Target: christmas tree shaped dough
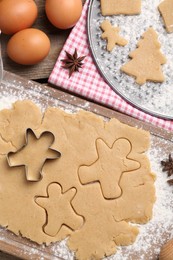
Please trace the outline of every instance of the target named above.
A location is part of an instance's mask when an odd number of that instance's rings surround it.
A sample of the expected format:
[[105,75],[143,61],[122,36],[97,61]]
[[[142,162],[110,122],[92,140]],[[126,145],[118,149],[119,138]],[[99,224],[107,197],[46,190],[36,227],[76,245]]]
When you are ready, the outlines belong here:
[[117,15],[121,14],[130,15],[140,14],[141,10],[141,0],[101,0],[101,9],[102,15]]
[[167,31],[169,33],[173,32],[173,0],[166,0],[162,1],[158,7],[159,10],[163,18],[164,23]]
[[100,26],[103,31],[104,31],[101,36],[102,39],[106,39],[107,41],[107,50],[111,52],[115,46],[116,44],[122,46],[124,46],[129,42],[119,35],[120,28],[112,26],[109,20],[104,20],[101,24]]
[[141,40],[140,40],[137,45],[139,47],[128,55],[133,59],[121,67],[121,70],[129,75],[133,75],[136,79],[136,83],[140,84],[141,85],[145,83],[147,82],[145,81],[163,82],[165,78],[161,69],[161,65],[165,63],[166,63],[166,59],[162,53],[160,51],[160,44],[158,41],[158,36],[154,29],[150,27],[143,35]]

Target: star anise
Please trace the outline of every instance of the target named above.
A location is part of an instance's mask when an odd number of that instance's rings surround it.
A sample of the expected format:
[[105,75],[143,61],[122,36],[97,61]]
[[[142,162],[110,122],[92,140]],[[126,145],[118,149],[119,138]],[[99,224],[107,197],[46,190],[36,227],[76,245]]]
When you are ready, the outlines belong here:
[[168,160],[162,161],[161,162],[162,167],[163,165],[163,169],[162,169],[165,173],[166,171],[169,177],[172,175],[173,175],[173,159],[170,153],[169,156]]
[[173,179],[171,179],[167,181],[169,185],[173,186]]
[[65,59],[60,60],[66,65],[62,66],[62,67],[66,69],[69,69],[69,77],[71,77],[72,73],[76,71],[79,71],[79,68],[81,68],[83,64],[82,62],[86,56],[84,56],[78,57],[77,50],[75,49],[74,53],[72,54],[74,55],[72,55],[66,51],[65,50],[67,58]]
[[[162,164],[163,168],[162,170],[165,172],[167,172],[168,177],[172,176],[173,174],[173,159],[170,153],[169,156],[168,160],[164,161],[161,161],[161,166]],[[173,185],[173,179],[171,179],[167,180],[167,181],[169,185]]]

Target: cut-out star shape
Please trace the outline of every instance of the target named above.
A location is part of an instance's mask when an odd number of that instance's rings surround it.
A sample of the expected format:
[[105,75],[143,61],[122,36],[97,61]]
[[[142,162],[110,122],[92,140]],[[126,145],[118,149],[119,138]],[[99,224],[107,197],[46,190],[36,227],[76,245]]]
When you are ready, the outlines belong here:
[[97,160],[90,165],[81,166],[79,169],[79,178],[82,184],[87,184],[95,182],[99,182],[102,190],[103,196],[107,199],[114,199],[120,197],[122,194],[122,190],[119,184],[123,173],[126,172],[130,172],[136,170],[140,168],[140,163],[134,160],[129,158],[129,155],[132,149],[131,144],[127,139],[121,138],[114,142],[111,148],[101,139],[96,140],[96,145],[98,156]]
[[59,158],[61,156],[60,152],[57,151],[51,148],[50,148],[54,141],[54,135],[50,132],[46,131],[44,132],[37,138],[33,131],[31,129],[27,129],[26,134],[26,143],[20,149],[15,152],[10,152],[7,157],[9,165],[12,167],[15,166],[25,166],[26,178],[29,181],[37,181],[41,180],[43,172],[43,167],[47,160],[51,160]]
[[67,226],[69,228],[74,231],[75,230],[80,229],[83,224],[83,217],[79,216],[74,210],[71,203],[76,194],[76,189],[72,188],[64,193],[62,193],[62,189],[60,185],[57,183],[52,183],[48,186],[47,193],[47,197],[36,197],[35,202],[46,211],[46,221],[44,226],[43,227],[43,231],[48,235],[53,237],[57,235],[63,225]]

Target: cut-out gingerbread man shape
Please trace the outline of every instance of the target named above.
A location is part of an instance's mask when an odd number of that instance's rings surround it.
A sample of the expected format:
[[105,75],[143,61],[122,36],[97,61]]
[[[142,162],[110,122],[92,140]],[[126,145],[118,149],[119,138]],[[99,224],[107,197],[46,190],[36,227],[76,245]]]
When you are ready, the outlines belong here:
[[57,235],[63,225],[65,225],[72,230],[77,230],[81,228],[83,224],[83,217],[77,215],[73,208],[71,203],[76,194],[76,190],[77,189],[73,188],[69,190],[64,193],[62,193],[62,189],[60,185],[57,183],[50,183],[47,189],[47,197],[36,197],[35,202],[46,211],[46,221],[44,226],[43,227],[43,231],[48,235],[53,237]]
[[107,41],[107,49],[110,53],[112,51],[116,44],[121,46],[125,46],[128,42],[128,41],[124,39],[124,38],[119,35],[120,29],[119,27],[115,27],[111,25],[110,21],[106,19],[106,20],[103,21],[100,26],[103,31],[104,31],[101,36],[102,39],[106,39]]
[[47,160],[56,159],[60,157],[61,156],[60,152],[57,151],[50,148],[54,141],[54,135],[50,132],[43,132],[38,139],[34,133],[31,129],[27,129],[26,134],[26,144],[16,152],[10,152],[8,155],[8,161],[10,166],[25,166],[26,178],[29,181],[39,181],[42,177],[42,169],[44,165]]
[[158,8],[163,18],[164,23],[167,31],[168,33],[172,33],[173,31],[173,0],[166,0],[162,1],[159,5]]
[[127,139],[123,138],[116,140],[113,144],[111,148],[101,139],[97,139],[96,145],[98,156],[97,160],[90,165],[86,166],[81,166],[79,169],[79,178],[82,184],[88,184],[94,182],[99,182],[102,190],[103,196],[107,199],[116,199],[122,195],[122,191],[119,185],[121,177],[124,172],[128,172],[136,170],[140,168],[140,163],[134,160],[129,158],[129,155],[132,149],[131,144]]

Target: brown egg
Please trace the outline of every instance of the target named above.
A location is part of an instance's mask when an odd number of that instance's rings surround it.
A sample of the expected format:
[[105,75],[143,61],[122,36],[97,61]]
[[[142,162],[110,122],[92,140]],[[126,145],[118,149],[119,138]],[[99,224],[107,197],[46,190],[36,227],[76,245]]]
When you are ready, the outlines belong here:
[[23,29],[31,27],[35,20],[36,20],[38,12],[36,3],[32,0],[0,0],[0,28],[3,33],[8,34],[13,34]]
[[65,29],[73,27],[81,16],[82,8],[82,0],[46,0],[45,7],[46,14],[50,22],[56,27],[61,29]]
[[37,63],[44,59],[48,54],[50,49],[50,41],[48,37],[45,33],[40,30],[33,28],[29,28],[18,32],[12,36],[7,45],[7,53],[10,58],[17,63],[25,65],[32,65]]
[[159,255],[159,260],[173,260],[173,239],[172,239],[169,241],[164,245],[163,246],[161,249],[160,256]]

